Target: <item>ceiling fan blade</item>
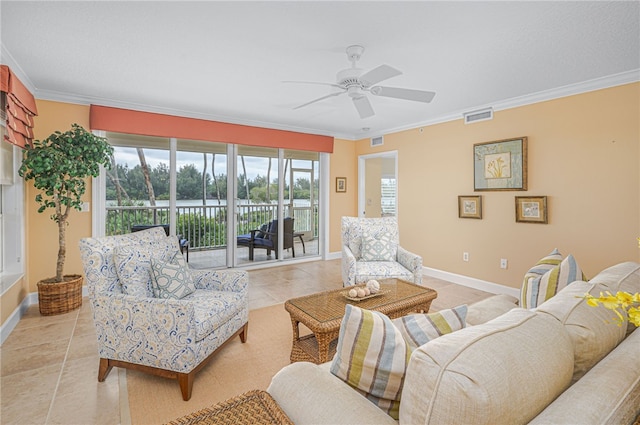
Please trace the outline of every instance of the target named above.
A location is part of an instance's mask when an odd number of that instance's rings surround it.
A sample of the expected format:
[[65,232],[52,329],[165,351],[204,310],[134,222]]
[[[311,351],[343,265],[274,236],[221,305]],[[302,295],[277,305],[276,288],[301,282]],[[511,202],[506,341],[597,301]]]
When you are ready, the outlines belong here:
[[359,97],[354,97],[353,102],[359,114],[362,119],[370,117],[376,114],[375,113],[370,103],[370,102],[366,96],[361,96]]
[[360,81],[364,84],[365,87],[369,87],[377,83],[395,76],[401,75],[402,72],[390,66],[383,64],[367,72],[359,77]]
[[373,95],[387,97],[409,100],[428,103],[432,101],[436,93],[431,91],[426,91],[392,87],[377,86],[371,87],[370,91]]
[[331,97],[337,96],[346,92],[342,91],[340,92],[335,92],[321,97],[308,102],[293,108],[295,110],[309,105],[320,101]]
[[321,85],[335,87],[341,89],[343,88],[334,83],[319,82],[303,81],[294,81],[288,80],[286,81],[282,81],[282,83],[289,83],[304,84],[308,84]]

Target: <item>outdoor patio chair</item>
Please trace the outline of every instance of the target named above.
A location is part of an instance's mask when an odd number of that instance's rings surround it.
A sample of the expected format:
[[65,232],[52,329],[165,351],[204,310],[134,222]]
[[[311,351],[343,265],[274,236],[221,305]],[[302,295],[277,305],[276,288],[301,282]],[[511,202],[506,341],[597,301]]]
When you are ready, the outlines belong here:
[[366,282],[371,279],[397,278],[418,284],[422,282],[422,257],[406,250],[399,245],[399,235],[396,217],[372,218],[342,217],[341,225],[342,243],[342,270],[343,286],[351,286]]
[[[249,260],[254,261],[254,249],[259,248],[267,250],[267,255],[271,255],[271,250],[275,251],[276,260],[278,257],[278,220],[272,220],[269,224],[263,225],[261,229],[255,229],[250,231],[250,233],[237,236],[237,246],[247,246],[249,249]],[[293,218],[288,217],[283,220],[284,233],[283,236],[283,249],[287,249],[291,248],[293,257],[295,257]]]
[[239,335],[242,342],[246,342],[248,326],[248,275],[246,271],[230,269],[222,270],[190,270],[180,253],[177,238],[166,236],[162,228],[154,227],[134,233],[96,238],[84,238],[79,242],[85,277],[97,335],[99,362],[98,381],[104,381],[113,366],[133,369],[178,380],[184,401],[190,399],[195,375],[225,343]]

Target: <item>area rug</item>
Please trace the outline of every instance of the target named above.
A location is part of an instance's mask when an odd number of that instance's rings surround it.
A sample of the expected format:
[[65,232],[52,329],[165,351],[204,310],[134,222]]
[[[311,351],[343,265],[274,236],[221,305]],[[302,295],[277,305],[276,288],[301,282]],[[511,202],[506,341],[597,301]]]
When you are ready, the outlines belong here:
[[290,317],[281,304],[250,311],[247,343],[242,344],[238,337],[225,346],[195,377],[191,400],[184,402],[177,381],[154,376],[131,370],[127,370],[127,388],[131,421],[132,425],[149,424],[162,424],[254,389],[266,390],[274,374],[290,363],[289,357],[291,352],[292,332]]

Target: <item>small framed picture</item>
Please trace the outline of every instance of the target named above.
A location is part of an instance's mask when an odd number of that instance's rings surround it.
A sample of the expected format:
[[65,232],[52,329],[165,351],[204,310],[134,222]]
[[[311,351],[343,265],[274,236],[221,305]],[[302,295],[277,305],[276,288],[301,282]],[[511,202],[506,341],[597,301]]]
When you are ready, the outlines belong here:
[[482,196],[458,196],[458,206],[459,218],[469,218],[482,219]]
[[530,196],[528,197],[515,197],[516,218],[516,222],[537,223],[544,224],[548,224],[547,201],[547,196]]
[[336,192],[346,192],[347,190],[347,178],[345,177],[336,177]]

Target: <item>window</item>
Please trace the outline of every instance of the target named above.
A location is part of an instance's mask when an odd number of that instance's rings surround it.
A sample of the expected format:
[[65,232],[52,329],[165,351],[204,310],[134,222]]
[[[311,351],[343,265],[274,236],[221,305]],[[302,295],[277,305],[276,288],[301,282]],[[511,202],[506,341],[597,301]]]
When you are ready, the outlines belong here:
[[[0,272],[1,292],[5,291],[15,283],[24,272],[22,257],[23,257],[23,240],[24,236],[23,225],[23,196],[24,190],[22,180],[17,173],[21,150],[15,147],[4,140],[4,127],[0,125],[0,142],[2,155],[8,155],[7,161],[3,160],[2,165],[3,170],[0,174],[6,173],[10,178],[4,179],[0,187]],[[10,174],[5,168],[6,163],[11,166]]]

